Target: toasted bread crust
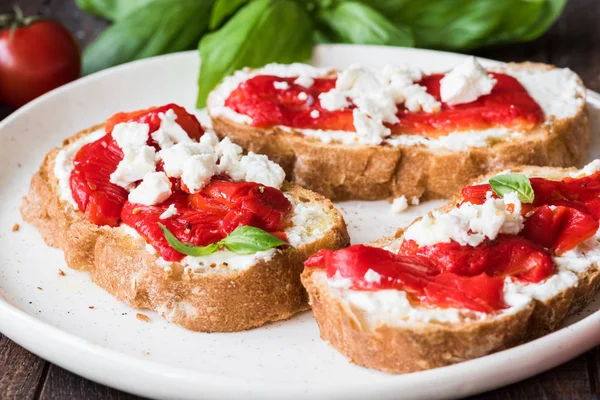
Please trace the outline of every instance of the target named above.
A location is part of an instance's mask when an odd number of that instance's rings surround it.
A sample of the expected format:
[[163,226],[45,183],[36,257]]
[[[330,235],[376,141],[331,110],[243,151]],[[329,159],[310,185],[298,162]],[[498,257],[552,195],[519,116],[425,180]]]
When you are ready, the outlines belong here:
[[[285,319],[300,311],[308,309],[307,296],[300,280],[304,259],[321,248],[337,249],[349,245],[349,238],[343,218],[328,199],[293,184],[284,184],[283,191],[304,201],[322,204],[333,226],[319,239],[304,245],[277,251],[270,260],[262,260],[247,270],[221,274],[188,274],[180,264],[174,264],[169,273],[156,264],[158,256],[147,250],[144,239],[136,239],[115,228],[97,226],[88,222],[83,214],[59,198],[56,179],[53,172],[55,157],[61,149],[54,149],[45,158],[40,170],[33,176],[28,194],[23,200],[21,212],[25,221],[36,225],[48,245],[62,249],[69,267],[89,271],[94,282],[120,300],[135,308],[156,310],[170,321],[195,331],[220,332],[238,331],[255,327],[271,321]],[[97,129],[96,126],[67,139],[65,145]]]
[[[423,146],[394,146],[387,144],[376,146],[362,145],[326,144],[314,138],[309,138],[299,133],[278,128],[262,129],[234,122],[221,116],[212,117],[213,127],[220,137],[227,136],[247,150],[267,155],[282,166],[291,180],[303,186],[316,191],[333,200],[375,200],[403,196],[427,199],[451,197],[454,193],[478,176],[500,169],[522,164],[564,167],[578,164],[583,161],[590,142],[589,124],[584,104],[572,118],[558,119],[552,117],[517,141],[502,141],[486,147],[472,147],[466,151],[456,152],[430,149]],[[547,70],[555,67],[537,63],[508,64],[513,69],[528,69]]]
[[[382,324],[374,328],[363,323],[366,317],[365,312],[354,308],[328,287],[326,281],[317,275],[323,271],[306,268],[302,275],[302,281],[309,293],[310,301],[322,338],[358,365],[394,373],[405,373],[440,367],[486,355],[535,339],[558,329],[567,316],[577,312],[591,302],[600,287],[600,267],[595,265],[580,275],[578,285],[562,291],[545,301],[534,300],[526,307],[511,314],[503,314],[480,321],[462,321],[455,323],[408,324],[399,326]],[[537,176],[549,176],[577,170],[545,167],[520,167],[511,170]],[[373,246],[384,247],[403,235],[405,229],[399,229],[394,235],[372,242]],[[455,197],[453,201],[440,209],[444,210],[454,206],[459,198]],[[479,178],[478,183],[494,175],[490,174],[485,178]]]

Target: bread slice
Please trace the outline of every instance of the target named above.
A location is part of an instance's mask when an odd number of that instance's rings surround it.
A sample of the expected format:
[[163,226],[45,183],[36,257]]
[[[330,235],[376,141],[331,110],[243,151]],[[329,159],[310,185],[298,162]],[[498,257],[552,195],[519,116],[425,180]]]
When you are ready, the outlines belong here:
[[[170,321],[193,331],[220,332],[238,331],[259,326],[268,322],[289,318],[295,313],[308,309],[307,295],[300,281],[303,263],[308,256],[322,248],[336,249],[349,245],[349,238],[343,218],[330,201],[319,195],[293,184],[285,183],[282,190],[294,204],[309,204],[319,210],[319,219],[310,221],[318,226],[307,226],[304,232],[308,239],[294,248],[271,250],[268,257],[259,258],[250,268],[236,270],[219,266],[199,273],[178,263],[165,264],[141,236],[131,235],[127,229],[95,225],[87,221],[84,214],[60,198],[58,182],[54,172],[55,160],[61,148],[56,148],[47,154],[39,171],[33,176],[28,194],[23,200],[21,212],[25,221],[36,225],[47,245],[63,249],[68,267],[89,271],[94,282],[118,299],[135,308],[157,311]],[[63,149],[104,126],[100,125],[81,132],[64,141]]]
[[[523,164],[546,166],[568,167],[582,162],[589,146],[590,138],[588,119],[585,109],[585,89],[580,79],[572,72],[564,70],[570,77],[566,85],[572,95],[571,99],[577,111],[565,118],[547,114],[545,120],[529,132],[512,132],[508,129],[506,136],[487,139],[487,146],[470,147],[457,149],[436,147],[422,144],[385,143],[378,145],[344,144],[336,140],[326,143],[317,138],[305,135],[297,130],[286,127],[276,127],[269,129],[260,129],[245,123],[236,122],[230,117],[231,113],[221,113],[216,111],[223,102],[223,91],[231,90],[231,84],[226,81],[209,96],[208,109],[214,129],[221,138],[227,136],[247,150],[267,155],[282,166],[291,180],[303,186],[316,191],[333,200],[374,200],[403,196],[427,199],[436,198],[448,198],[477,177],[495,170]],[[527,62],[519,64],[512,63],[489,69],[491,71],[507,73],[517,77],[543,74],[554,69],[551,65]],[[540,91],[538,103],[545,98],[559,98],[566,89],[556,88],[556,93]],[[533,78],[530,86],[539,87]],[[555,82],[549,82],[550,90]]]
[[[587,270],[576,273],[577,284],[564,287],[543,300],[533,299],[498,313],[479,318],[468,310],[458,310],[456,319],[444,319],[444,314],[430,314],[430,320],[406,317],[393,319],[384,317],[384,313],[375,316],[358,302],[350,300],[349,293],[353,291],[331,287],[323,270],[306,267],[301,279],[309,292],[310,301],[322,338],[358,365],[393,373],[406,373],[440,367],[479,357],[529,341],[558,329],[566,316],[575,313],[591,302],[600,286],[600,268],[596,261]],[[542,167],[523,167],[512,170],[528,175],[559,179],[576,170]],[[401,242],[405,229],[400,229],[392,236],[373,242],[371,246],[394,249]],[[457,204],[458,198],[439,210],[447,211]],[[421,309],[425,312],[436,312],[440,309]]]

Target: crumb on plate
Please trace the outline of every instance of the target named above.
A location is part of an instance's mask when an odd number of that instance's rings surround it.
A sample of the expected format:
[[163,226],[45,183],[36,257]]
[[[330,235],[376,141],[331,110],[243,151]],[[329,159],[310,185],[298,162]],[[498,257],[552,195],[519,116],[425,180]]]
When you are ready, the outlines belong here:
[[150,318],[146,315],[139,313],[137,313],[136,316],[137,319],[145,322],[149,322],[150,320]]

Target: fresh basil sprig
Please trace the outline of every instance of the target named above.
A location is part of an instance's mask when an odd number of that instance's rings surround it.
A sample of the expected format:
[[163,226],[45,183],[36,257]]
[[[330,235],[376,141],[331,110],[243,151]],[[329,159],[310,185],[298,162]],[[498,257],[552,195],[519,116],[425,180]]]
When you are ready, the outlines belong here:
[[166,240],[175,250],[183,254],[198,257],[212,254],[221,248],[225,248],[234,253],[243,255],[248,254],[254,254],[254,253],[289,244],[277,237],[256,227],[248,226],[241,226],[237,228],[226,237],[220,241],[206,246],[196,246],[184,243],[178,240],[163,224],[159,223],[159,225],[162,230]]
[[197,106],[204,107],[207,95],[224,77],[243,67],[260,67],[269,62],[286,63],[309,60],[315,43],[335,42],[411,46],[465,51],[472,48],[511,42],[532,40],[543,34],[558,17],[566,4],[565,0],[289,0],[76,0],[79,7],[90,13],[115,21],[84,53],[83,70],[86,74],[115,65],[146,57],[190,49],[198,47],[201,58]]
[[334,37],[340,42],[349,43],[381,45],[389,45],[410,47],[414,46],[414,39],[410,27],[400,24],[393,24],[377,11],[369,6],[355,1],[340,3],[330,8],[324,9],[318,14],[319,20],[328,26]]
[[101,34],[85,51],[83,57],[83,73],[87,74],[125,62],[157,55],[192,49],[197,45],[199,39],[208,29],[208,23],[213,0],[152,0],[128,13]]
[[302,2],[291,0],[253,0],[245,5],[218,30],[204,36],[200,42],[199,49],[201,60],[200,72],[198,84],[199,90],[197,104],[199,108],[204,107],[208,93],[226,76],[243,67],[259,67],[271,62],[289,63],[296,61],[307,61],[312,54],[313,40],[313,23]]
[[490,179],[489,182],[493,190],[498,196],[502,197],[506,194],[512,192],[516,192],[520,201],[524,203],[533,203],[535,194],[528,177],[522,174],[505,174],[503,175],[498,175]]

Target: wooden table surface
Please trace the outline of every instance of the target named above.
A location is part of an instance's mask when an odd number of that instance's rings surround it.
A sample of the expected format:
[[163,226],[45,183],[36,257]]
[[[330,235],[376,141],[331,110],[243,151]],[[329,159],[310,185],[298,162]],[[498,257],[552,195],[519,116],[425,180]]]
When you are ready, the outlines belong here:
[[[587,87],[600,92],[600,0],[570,0],[561,18],[543,37],[533,42],[479,50],[475,55],[506,61],[537,61],[571,68],[582,77]],[[81,399],[140,399],[134,396],[91,382],[37,357],[0,334],[0,399],[62,399],[66,398]],[[600,399],[600,346],[559,367],[519,383],[474,397],[480,399]],[[25,11],[26,15],[38,13],[60,20],[74,32],[83,47],[107,26],[106,22],[89,16],[79,11],[72,0],[17,0],[17,4]],[[0,0],[0,13],[10,11],[11,0]],[[0,119],[10,112],[0,107]]]

